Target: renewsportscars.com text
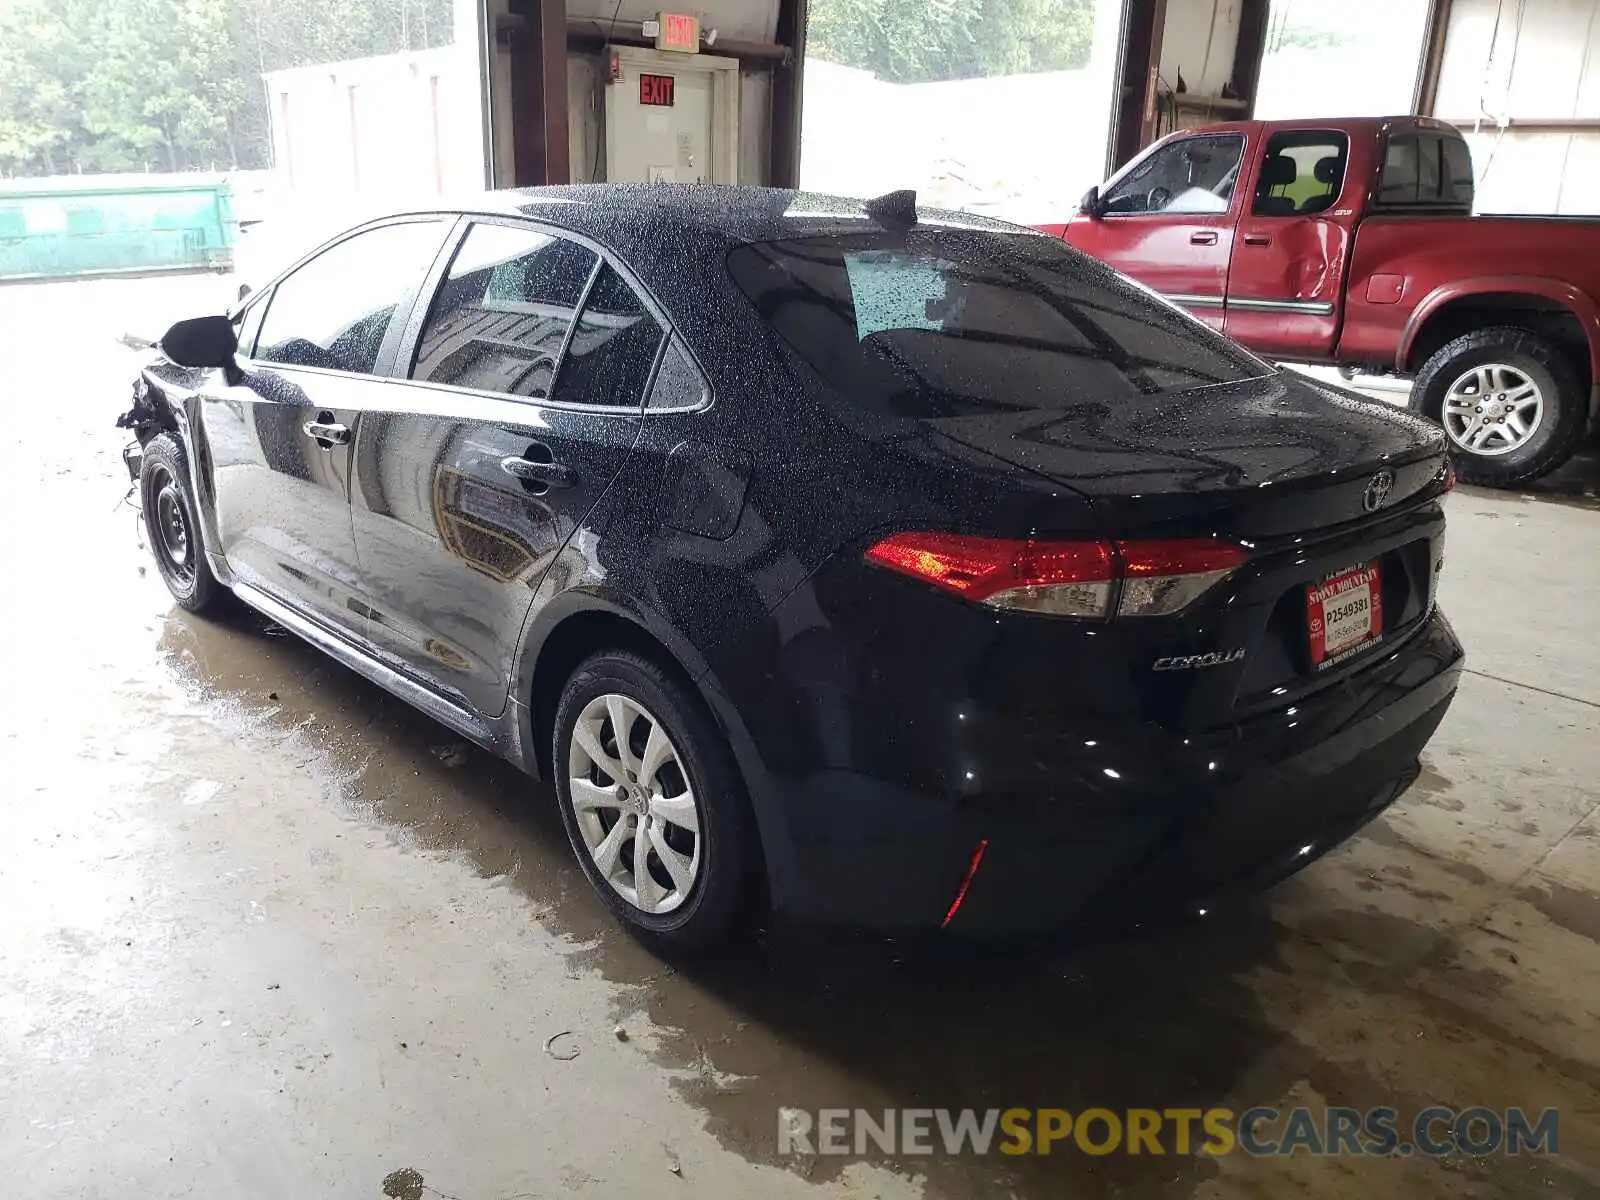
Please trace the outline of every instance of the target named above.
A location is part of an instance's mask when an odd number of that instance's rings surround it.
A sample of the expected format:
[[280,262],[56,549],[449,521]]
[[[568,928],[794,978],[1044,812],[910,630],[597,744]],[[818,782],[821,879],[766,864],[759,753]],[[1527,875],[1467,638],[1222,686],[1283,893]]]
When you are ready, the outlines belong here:
[[1288,1155],[1382,1157],[1559,1153],[1559,1111],[1430,1106],[1406,1118],[1395,1108],[1257,1108],[1086,1109],[1076,1112],[1057,1108],[963,1109],[778,1109],[777,1134],[779,1155],[958,1155],[1079,1153],[1089,1155]]

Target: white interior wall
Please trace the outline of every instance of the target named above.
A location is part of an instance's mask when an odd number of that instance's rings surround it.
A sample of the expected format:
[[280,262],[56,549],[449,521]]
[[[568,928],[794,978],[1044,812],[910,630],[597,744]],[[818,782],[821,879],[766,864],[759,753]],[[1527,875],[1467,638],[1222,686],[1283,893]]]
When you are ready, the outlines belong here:
[[601,136],[603,124],[601,72],[604,63],[598,54],[587,55],[574,52],[568,56],[568,109],[570,176],[574,183],[593,182],[604,177],[604,162],[596,157],[604,151]]
[[509,15],[509,0],[484,0],[485,22],[488,51],[487,102],[485,106],[489,121],[489,132],[493,161],[491,182],[494,187],[511,187],[514,182],[514,148],[511,97],[510,55],[507,48],[499,45],[494,32],[499,21]]
[[1501,131],[1489,124],[1476,132],[1469,126],[1462,128],[1471,147],[1477,181],[1475,207],[1478,213],[1600,215],[1600,134],[1588,133]]
[[1595,37],[1600,34],[1600,0],[1456,0],[1452,5],[1435,105],[1436,115],[1456,121],[1482,116],[1488,124],[1503,116],[1525,119],[1600,117],[1600,58]]
[[1547,131],[1518,129],[1518,123],[1545,120],[1600,120],[1600,0],[1454,0],[1433,113],[1458,124],[1469,137],[1477,175],[1477,208],[1479,212],[1600,214],[1600,130]]
[[771,141],[771,114],[772,72],[766,68],[740,71],[739,94],[739,112],[740,116],[738,154],[740,184],[759,185],[770,182],[764,175],[764,165],[768,160]]
[[1232,77],[1240,24],[1241,0],[1168,0],[1159,67],[1163,88],[1175,90],[1180,70],[1189,94],[1196,97],[1217,97],[1223,84]]

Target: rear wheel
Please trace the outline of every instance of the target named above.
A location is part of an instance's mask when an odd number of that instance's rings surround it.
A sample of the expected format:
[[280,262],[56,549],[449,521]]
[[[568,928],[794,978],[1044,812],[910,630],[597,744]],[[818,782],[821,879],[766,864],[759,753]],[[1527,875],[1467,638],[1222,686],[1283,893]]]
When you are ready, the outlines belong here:
[[681,682],[650,660],[628,651],[605,651],[582,662],[568,683],[557,711],[552,762],[563,824],[584,872],[609,907],[633,931],[668,948],[696,949],[725,939],[737,918],[745,895],[750,862],[748,810],[726,742],[702,704]]
[[1535,479],[1562,465],[1576,449],[1586,425],[1589,405],[1577,372],[1559,347],[1531,332],[1516,327],[1493,327],[1459,337],[1438,350],[1424,365],[1413,386],[1411,407],[1443,427],[1458,476],[1465,482],[1492,485],[1510,485]]
[[139,483],[141,504],[147,536],[159,573],[177,605],[196,613],[214,608],[226,591],[211,571],[204,553],[197,510],[190,487],[185,453],[181,444],[169,434],[161,434],[144,445]]

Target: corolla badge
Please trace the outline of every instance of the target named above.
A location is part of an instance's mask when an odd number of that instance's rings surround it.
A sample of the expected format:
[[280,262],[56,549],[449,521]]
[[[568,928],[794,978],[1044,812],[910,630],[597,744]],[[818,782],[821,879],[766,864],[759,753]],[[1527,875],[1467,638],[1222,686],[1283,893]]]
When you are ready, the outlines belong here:
[[1151,669],[1157,671],[1167,671],[1196,669],[1221,665],[1235,662],[1243,658],[1246,652],[1244,647],[1232,650],[1221,650],[1194,655],[1167,657],[1155,660]]
[[1362,497],[1363,511],[1373,512],[1382,507],[1388,500],[1394,485],[1394,477],[1392,472],[1386,468],[1374,474],[1367,484]]

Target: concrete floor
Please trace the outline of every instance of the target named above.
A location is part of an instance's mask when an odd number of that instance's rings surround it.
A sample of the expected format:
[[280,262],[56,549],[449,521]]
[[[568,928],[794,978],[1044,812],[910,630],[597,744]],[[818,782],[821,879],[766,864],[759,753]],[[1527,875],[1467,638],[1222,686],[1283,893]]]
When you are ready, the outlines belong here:
[[[452,767],[451,734],[259,619],[207,623],[174,611],[138,544],[111,421],[126,402],[133,356],[113,340],[123,331],[159,332],[170,317],[221,305],[228,281],[193,278],[0,289],[4,393],[13,422],[0,443],[7,512],[0,549],[13,583],[0,596],[8,646],[0,784],[0,1172],[8,1193],[33,1197],[380,1197],[390,1172],[411,1167],[432,1195],[484,1200],[523,1196],[1175,1197],[1580,1196],[1600,1191],[1600,639],[1592,632],[1600,577],[1600,522],[1592,457],[1532,495],[1460,491],[1453,497],[1444,602],[1469,648],[1471,671],[1411,793],[1364,834],[1236,918],[1017,965],[903,964],[891,949],[803,954],[781,938],[697,969],[668,969],[614,929],[572,863],[547,793],[473,749]],[[1104,1106],[1390,1104],[1408,1111],[1432,1102],[1561,1109],[1560,1157],[1338,1160],[1171,1157],[778,1161],[777,1106]]]

